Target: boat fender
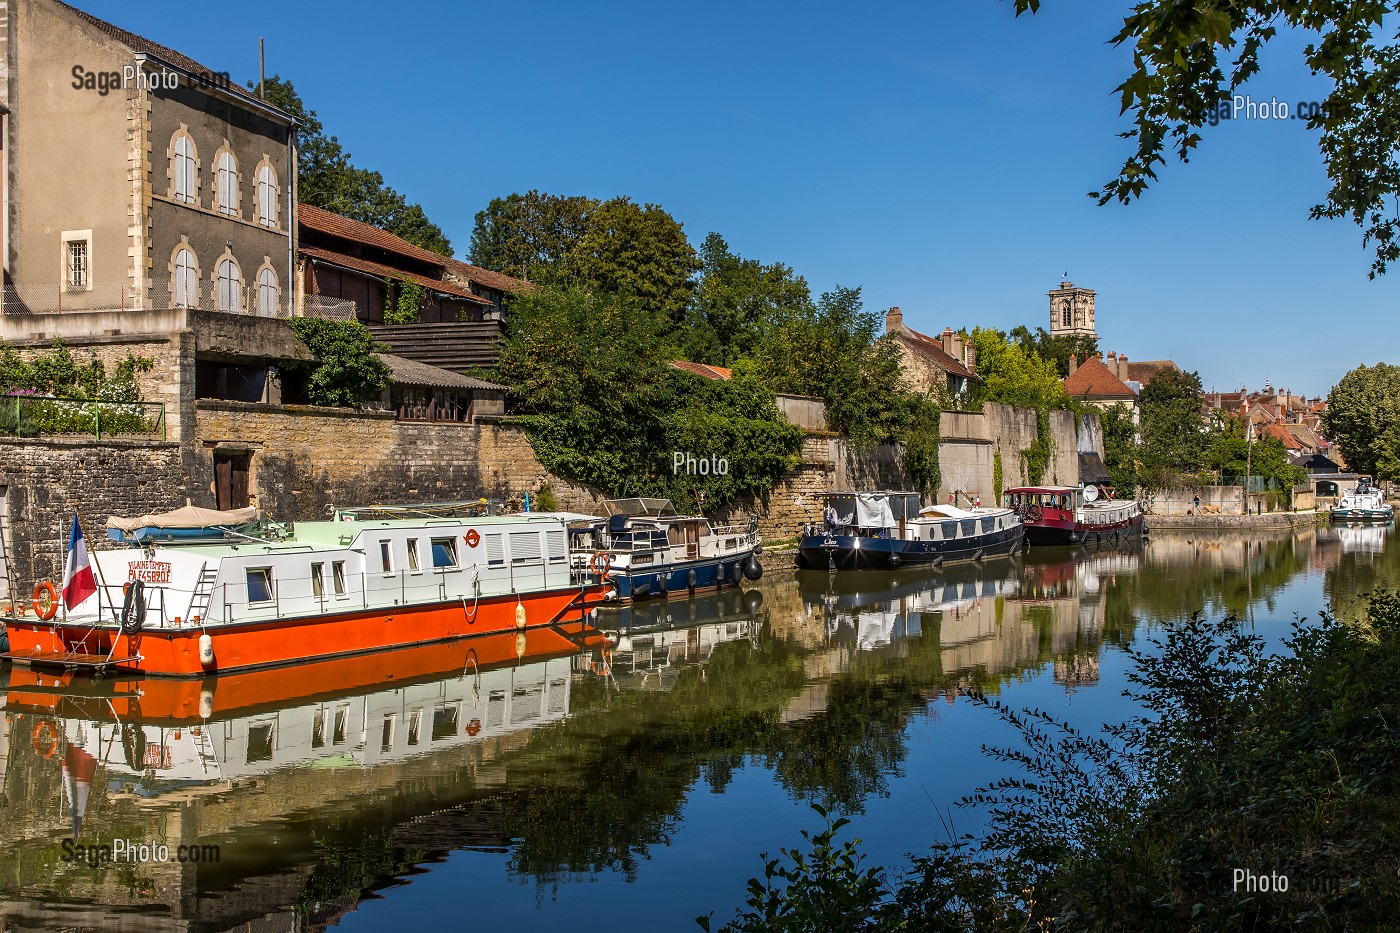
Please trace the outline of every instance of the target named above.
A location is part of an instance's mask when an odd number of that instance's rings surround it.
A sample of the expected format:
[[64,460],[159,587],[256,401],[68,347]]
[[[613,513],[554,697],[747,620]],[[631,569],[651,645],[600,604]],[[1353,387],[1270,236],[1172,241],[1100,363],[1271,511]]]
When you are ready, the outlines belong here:
[[756,615],[763,603],[763,595],[761,591],[755,589],[749,591],[744,594],[744,603],[747,610],[750,615]]
[[207,667],[213,666],[215,659],[212,637],[206,632],[203,632],[198,639],[198,646],[200,662],[202,666]]
[[122,607],[119,620],[121,631],[128,636],[134,636],[140,632],[143,624],[146,610],[144,594],[145,585],[143,581],[137,580],[131,583],[125,589]]
[[752,553],[757,556],[761,556],[763,552],[762,544],[756,544],[753,549]]
[[518,629],[525,629],[527,621],[527,614],[522,602],[518,599],[515,611],[515,624]]
[[214,709],[213,703],[214,695],[212,690],[205,689],[200,692],[198,704],[199,714],[202,719],[208,719],[212,716]]
[[688,571],[687,578],[688,588],[693,590],[696,586],[697,580],[697,575],[696,570],[693,568]]
[[657,577],[658,592],[663,596],[667,593],[669,586],[669,571],[661,572]]
[[891,554],[889,558],[889,565],[893,568],[897,568],[901,562],[901,557],[897,554]]
[[51,620],[56,614],[58,607],[58,594],[53,582],[44,580],[36,584],[33,594],[32,604],[36,615],[43,621]]
[[745,564],[743,570],[743,575],[751,581],[756,581],[760,579],[763,572],[762,567],[756,556],[751,555]]

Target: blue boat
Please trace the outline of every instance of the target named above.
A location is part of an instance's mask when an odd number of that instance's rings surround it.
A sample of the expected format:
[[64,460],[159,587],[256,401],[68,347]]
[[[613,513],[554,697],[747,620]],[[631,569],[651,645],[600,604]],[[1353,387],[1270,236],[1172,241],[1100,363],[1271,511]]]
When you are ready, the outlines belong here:
[[746,525],[716,526],[703,516],[679,516],[668,499],[632,498],[606,501],[607,521],[571,523],[571,547],[575,564],[598,570],[605,565],[620,600],[627,601],[691,594],[738,585],[742,579],[758,580],[763,571],[757,558],[762,550],[755,517]]
[[1001,507],[982,507],[966,510],[950,505],[921,506],[922,497],[916,492],[883,491],[831,494],[824,497],[824,524],[805,526],[799,540],[798,563],[802,567],[836,570],[897,568],[903,564],[941,564],[1010,554],[1023,546],[1025,527],[1013,509]]

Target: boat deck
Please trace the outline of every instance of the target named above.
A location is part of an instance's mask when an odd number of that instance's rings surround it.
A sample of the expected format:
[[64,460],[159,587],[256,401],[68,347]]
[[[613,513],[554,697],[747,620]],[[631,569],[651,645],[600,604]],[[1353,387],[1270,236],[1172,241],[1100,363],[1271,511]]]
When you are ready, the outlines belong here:
[[82,671],[100,673],[141,660],[140,656],[121,657],[89,654],[73,652],[54,651],[33,653],[15,652],[0,653],[0,660],[6,660],[16,664],[39,668],[60,668],[66,671]]

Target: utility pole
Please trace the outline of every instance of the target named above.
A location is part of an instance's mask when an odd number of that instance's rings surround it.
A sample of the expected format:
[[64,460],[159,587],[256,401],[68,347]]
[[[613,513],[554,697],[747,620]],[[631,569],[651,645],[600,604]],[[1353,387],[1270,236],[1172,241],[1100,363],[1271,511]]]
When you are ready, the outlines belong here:
[[260,99],[264,99],[265,67],[265,61],[264,40],[262,36],[259,39],[259,73],[258,96]]

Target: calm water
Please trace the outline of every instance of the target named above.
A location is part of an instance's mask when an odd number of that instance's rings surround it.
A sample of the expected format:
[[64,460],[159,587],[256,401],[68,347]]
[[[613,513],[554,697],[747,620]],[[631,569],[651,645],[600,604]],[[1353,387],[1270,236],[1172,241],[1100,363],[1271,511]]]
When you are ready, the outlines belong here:
[[[1127,718],[1124,650],[1196,610],[1238,614],[1274,643],[1330,600],[1340,615],[1354,614],[1366,590],[1400,586],[1400,552],[1383,529],[1308,529],[1258,540],[1164,534],[1129,550],[1032,550],[1024,558],[938,572],[769,574],[760,590],[602,614],[598,625],[619,640],[608,658],[596,633],[541,633],[299,672],[226,677],[196,685],[151,681],[64,682],[18,669],[0,673],[4,720],[0,743],[0,907],[6,931],[51,928],[158,930],[431,928],[505,923],[513,929],[692,929],[697,913],[729,918],[764,852],[799,843],[799,830],[817,825],[811,801],[845,811],[871,857],[888,863],[978,821],[955,801],[999,773],[979,747],[1012,737],[963,693],[974,686],[1084,725]],[[64,860],[75,823],[82,845],[165,843],[171,863],[88,866]],[[175,863],[181,844],[218,845],[218,863]]]

